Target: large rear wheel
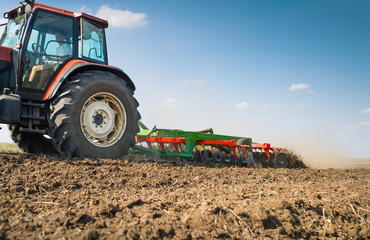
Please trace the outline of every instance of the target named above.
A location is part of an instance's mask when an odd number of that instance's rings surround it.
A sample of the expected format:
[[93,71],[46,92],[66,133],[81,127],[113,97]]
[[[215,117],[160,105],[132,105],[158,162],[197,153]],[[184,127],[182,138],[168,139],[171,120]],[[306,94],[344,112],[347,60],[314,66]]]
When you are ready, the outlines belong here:
[[133,96],[133,92],[122,79],[111,73],[102,71],[87,71],[74,76],[60,88],[50,105],[50,112],[48,116],[49,128],[50,133],[56,148],[62,155],[67,156],[85,158],[109,158],[116,159],[123,155],[128,153],[129,148],[135,144],[135,135],[139,131],[138,122],[140,115],[137,110],[139,104]]

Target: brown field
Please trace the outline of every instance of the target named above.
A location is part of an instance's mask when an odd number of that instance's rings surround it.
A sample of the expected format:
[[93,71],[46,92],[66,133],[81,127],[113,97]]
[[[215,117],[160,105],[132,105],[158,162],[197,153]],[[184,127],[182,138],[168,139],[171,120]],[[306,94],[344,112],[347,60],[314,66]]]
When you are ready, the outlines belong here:
[[58,156],[46,156],[23,154],[10,146],[5,149],[3,144],[0,158],[0,239],[195,239],[273,239],[310,238],[370,239],[370,198],[369,189],[370,171],[367,159],[353,162],[354,166],[364,168],[338,169],[253,169],[213,165],[201,165],[189,162],[138,157],[134,160],[128,156],[118,160],[91,160],[65,159]]

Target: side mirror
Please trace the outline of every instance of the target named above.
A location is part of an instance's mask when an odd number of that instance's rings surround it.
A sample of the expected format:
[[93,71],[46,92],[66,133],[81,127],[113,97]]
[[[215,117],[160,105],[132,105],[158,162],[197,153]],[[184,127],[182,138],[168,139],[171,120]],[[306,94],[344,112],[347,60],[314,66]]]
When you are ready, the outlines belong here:
[[27,3],[29,4],[26,4],[25,9],[25,11],[27,14],[32,12],[33,9],[32,8],[31,4]]
[[17,9],[17,12],[20,14],[24,13],[25,10],[23,6],[19,6]]

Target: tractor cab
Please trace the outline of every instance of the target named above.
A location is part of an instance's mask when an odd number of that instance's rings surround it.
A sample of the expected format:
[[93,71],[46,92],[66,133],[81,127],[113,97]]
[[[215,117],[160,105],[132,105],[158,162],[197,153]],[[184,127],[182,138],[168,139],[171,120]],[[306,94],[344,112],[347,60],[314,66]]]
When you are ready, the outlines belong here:
[[107,58],[104,28],[107,28],[107,22],[86,14],[72,12],[48,6],[31,1],[27,1],[22,5],[4,14],[4,18],[9,19],[0,41],[0,89],[8,88],[12,92],[16,92],[21,95],[26,95],[35,100],[41,100],[53,78],[66,63],[73,59],[78,59],[103,64],[107,64]]

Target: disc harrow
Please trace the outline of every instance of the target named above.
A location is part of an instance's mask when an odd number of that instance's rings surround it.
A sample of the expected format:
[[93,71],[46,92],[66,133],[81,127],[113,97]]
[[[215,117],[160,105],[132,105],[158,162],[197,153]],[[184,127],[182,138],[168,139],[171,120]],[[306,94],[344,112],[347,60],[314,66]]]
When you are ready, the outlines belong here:
[[136,136],[136,144],[131,153],[156,154],[162,157],[174,157],[187,159],[191,161],[206,163],[223,164],[235,165],[243,167],[254,168],[252,167],[260,168],[264,167],[277,168],[283,168],[304,167],[304,164],[296,164],[300,162],[299,157],[289,152],[285,149],[273,147],[268,143],[254,143],[251,138],[214,134],[212,128],[200,131],[189,131],[165,129],[158,129],[155,127],[151,130],[146,127],[143,123],[139,122],[141,129]]

